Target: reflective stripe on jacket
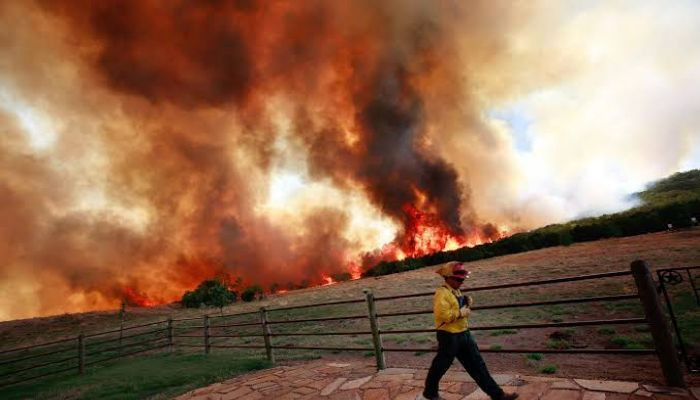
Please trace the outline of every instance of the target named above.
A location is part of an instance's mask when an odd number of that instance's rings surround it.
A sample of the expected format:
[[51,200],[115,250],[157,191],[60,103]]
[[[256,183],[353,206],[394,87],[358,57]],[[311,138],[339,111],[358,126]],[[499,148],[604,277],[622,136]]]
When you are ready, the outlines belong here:
[[459,310],[459,306],[457,298],[462,296],[461,291],[453,289],[446,284],[436,289],[434,297],[433,306],[435,325],[436,329],[446,331],[452,333],[459,333],[468,330],[468,322],[466,317],[460,317]]

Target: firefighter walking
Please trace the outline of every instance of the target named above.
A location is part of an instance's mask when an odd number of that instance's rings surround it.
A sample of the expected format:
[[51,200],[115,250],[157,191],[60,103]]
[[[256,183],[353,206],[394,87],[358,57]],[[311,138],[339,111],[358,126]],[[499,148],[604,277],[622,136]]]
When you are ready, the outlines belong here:
[[494,400],[512,400],[518,398],[517,394],[505,393],[494,380],[490,374],[478,349],[477,344],[468,329],[468,319],[473,301],[471,297],[462,295],[459,288],[468,276],[468,272],[460,262],[450,262],[435,271],[445,279],[444,285],[437,288],[434,296],[433,307],[435,326],[437,330],[438,350],[437,354],[433,360],[426,378],[423,394],[418,396],[416,400],[436,400],[441,399],[438,394],[439,381],[451,366],[456,357],[469,374],[483,391]]

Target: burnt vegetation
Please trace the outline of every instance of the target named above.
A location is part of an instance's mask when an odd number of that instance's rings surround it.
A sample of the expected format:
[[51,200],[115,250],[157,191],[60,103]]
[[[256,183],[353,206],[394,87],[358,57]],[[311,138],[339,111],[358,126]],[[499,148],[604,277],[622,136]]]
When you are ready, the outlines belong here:
[[697,224],[700,217],[700,170],[695,169],[674,174],[664,179],[651,183],[646,190],[634,194],[633,198],[639,201],[639,205],[623,212],[576,220],[563,224],[553,224],[528,232],[518,233],[498,241],[471,247],[464,247],[453,251],[437,252],[426,256],[395,261],[383,261],[365,272],[362,276],[380,276],[410,270],[454,260],[463,261],[472,261],[543,248],[608,238],[630,236],[675,229],[688,228]]

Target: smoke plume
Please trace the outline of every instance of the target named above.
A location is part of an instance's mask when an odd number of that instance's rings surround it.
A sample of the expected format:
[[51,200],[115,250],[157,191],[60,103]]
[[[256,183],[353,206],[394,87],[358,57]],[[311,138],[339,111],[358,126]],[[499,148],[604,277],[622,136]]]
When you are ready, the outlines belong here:
[[[538,122],[551,120],[561,110],[516,103],[547,87],[560,87],[592,71],[574,50],[554,46],[551,60],[542,55],[543,31],[568,18],[571,9],[487,1],[466,2],[405,0],[336,2],[330,1],[211,1],[40,0],[0,3],[0,116],[0,319],[114,307],[125,297],[138,304],[174,301],[202,280],[214,276],[272,285],[319,284],[338,272],[356,274],[378,260],[414,256],[498,238],[505,231],[515,231],[558,220],[586,210],[581,204],[571,207],[560,184],[555,192],[522,161],[536,153],[517,153],[511,118],[502,117],[505,109],[521,107]],[[667,165],[635,178],[634,183],[670,170],[681,154],[670,155]],[[566,182],[580,171],[570,166],[557,172],[555,182]],[[535,181],[536,194],[527,189]]]

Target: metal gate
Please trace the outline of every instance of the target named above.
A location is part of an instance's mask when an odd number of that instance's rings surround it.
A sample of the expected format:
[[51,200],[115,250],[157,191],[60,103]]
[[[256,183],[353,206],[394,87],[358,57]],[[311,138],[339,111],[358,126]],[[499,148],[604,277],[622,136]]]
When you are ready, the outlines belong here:
[[656,270],[659,283],[659,290],[663,294],[668,312],[675,334],[680,355],[690,373],[700,373],[700,266],[687,267],[668,268]]

